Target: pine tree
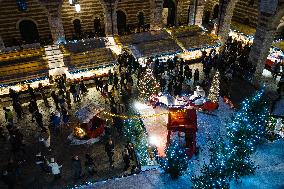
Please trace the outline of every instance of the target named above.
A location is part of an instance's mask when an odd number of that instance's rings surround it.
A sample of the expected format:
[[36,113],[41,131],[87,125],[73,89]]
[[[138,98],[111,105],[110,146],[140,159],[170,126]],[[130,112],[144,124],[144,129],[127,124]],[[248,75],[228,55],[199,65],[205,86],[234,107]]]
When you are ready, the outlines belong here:
[[203,175],[192,177],[193,188],[195,189],[220,188],[225,189],[229,188],[229,181],[233,179],[238,180],[244,176],[254,174],[256,167],[250,157],[255,151],[256,147],[265,137],[265,127],[268,113],[268,109],[265,101],[264,100],[264,90],[260,90],[252,97],[247,99],[242,103],[242,107],[235,115],[231,122],[227,126],[227,131],[226,141],[219,141],[218,143],[214,143],[210,148],[211,155],[210,156],[210,162],[208,165],[204,165],[201,171]]
[[144,73],[142,78],[139,82],[138,88],[139,92],[139,97],[145,100],[149,100],[150,96],[154,94],[158,94],[160,92],[160,88],[159,84],[156,80],[153,74],[151,69],[147,69],[145,73]]
[[217,103],[219,102],[219,98],[220,84],[220,75],[219,71],[217,71],[214,76],[213,79],[210,89],[208,97],[209,100],[213,102]]
[[180,146],[178,142],[176,141],[172,141],[170,145],[167,147],[166,152],[166,157],[160,160],[160,165],[163,170],[167,173],[169,173],[172,178],[175,179],[182,175],[186,170],[188,166],[188,161],[189,159],[187,153],[186,155],[186,150],[184,147]]

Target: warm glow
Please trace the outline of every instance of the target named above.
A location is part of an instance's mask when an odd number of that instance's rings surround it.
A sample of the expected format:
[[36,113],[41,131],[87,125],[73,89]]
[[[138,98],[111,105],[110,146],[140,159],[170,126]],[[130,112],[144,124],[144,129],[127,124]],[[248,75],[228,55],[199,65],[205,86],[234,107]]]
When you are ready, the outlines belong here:
[[147,105],[140,102],[135,102],[134,105],[135,109],[140,110],[144,110],[150,107],[148,106]]
[[80,4],[75,4],[75,9],[77,13],[81,11],[81,9]]
[[74,136],[80,138],[84,138],[86,136],[86,132],[81,128],[79,127],[75,127],[74,130]]

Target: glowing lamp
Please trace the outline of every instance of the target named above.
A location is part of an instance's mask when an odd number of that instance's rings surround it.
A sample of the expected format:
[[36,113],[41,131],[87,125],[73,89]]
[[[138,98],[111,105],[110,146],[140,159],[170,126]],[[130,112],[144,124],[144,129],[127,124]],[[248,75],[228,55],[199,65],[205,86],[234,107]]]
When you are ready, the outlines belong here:
[[80,4],[75,4],[75,9],[78,14],[81,10]]
[[149,137],[149,144],[153,145],[154,146],[158,146],[159,142],[158,138],[155,136],[153,135]]

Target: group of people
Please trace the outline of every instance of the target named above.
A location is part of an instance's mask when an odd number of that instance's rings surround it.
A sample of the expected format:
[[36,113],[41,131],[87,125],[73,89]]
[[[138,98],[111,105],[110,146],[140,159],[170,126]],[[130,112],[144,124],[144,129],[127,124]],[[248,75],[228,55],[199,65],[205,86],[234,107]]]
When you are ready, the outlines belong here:
[[[53,151],[51,144],[51,135],[60,133],[61,129],[65,126],[69,127],[71,109],[73,104],[81,101],[84,95],[88,93],[88,89],[84,81],[83,77],[74,81],[69,80],[64,73],[63,75],[49,78],[50,83],[53,84],[51,88],[47,88],[40,84],[35,89],[29,85],[26,93],[28,93],[28,110],[31,116],[31,121],[36,122],[37,128],[34,128],[37,132],[36,136],[38,140],[39,147],[35,155],[36,163],[44,173],[52,173],[54,176],[54,180],[58,180],[61,176],[62,165],[56,162],[56,158],[52,157]],[[119,55],[117,70],[108,72],[108,77],[100,76],[93,77],[93,82],[96,88],[104,98],[112,113],[118,114],[125,110],[128,105],[129,97],[132,93],[132,88],[134,84],[133,77],[134,71],[137,75],[140,66],[132,55],[126,52]],[[24,140],[24,136],[16,126],[16,122],[20,123],[22,120],[27,118],[29,114],[24,109],[22,101],[27,100],[23,98],[22,94],[11,89],[10,92],[10,97],[12,100],[12,108],[5,107],[3,108],[5,115],[6,123],[6,127],[9,133],[9,138],[12,148],[11,150],[13,154],[11,158],[18,168],[26,159],[26,154]],[[133,148],[127,147],[120,156],[125,164],[124,171],[129,170],[131,160],[133,160],[134,154]],[[4,168],[2,177],[5,182],[10,188],[14,188],[15,182],[11,177],[15,177],[15,169]],[[72,159],[72,169],[74,173],[74,179],[79,179],[82,175],[82,168],[79,157],[75,155]],[[96,173],[93,157],[88,153],[85,158],[86,172],[91,176]],[[46,117],[39,107],[39,100],[42,100],[45,107],[50,109],[50,124],[46,125]],[[110,160],[110,167],[113,167],[113,154],[116,153],[112,144],[109,149],[106,146],[106,155]],[[121,119],[114,117],[113,124],[117,129],[120,134],[123,132]],[[0,138],[6,139],[4,128],[0,128]],[[137,166],[133,166],[130,171],[137,171]],[[13,115],[15,111],[17,115],[17,120]],[[109,131],[107,138],[111,138]],[[15,157],[17,157],[17,163],[16,163]],[[28,124],[28,119],[25,124]]]

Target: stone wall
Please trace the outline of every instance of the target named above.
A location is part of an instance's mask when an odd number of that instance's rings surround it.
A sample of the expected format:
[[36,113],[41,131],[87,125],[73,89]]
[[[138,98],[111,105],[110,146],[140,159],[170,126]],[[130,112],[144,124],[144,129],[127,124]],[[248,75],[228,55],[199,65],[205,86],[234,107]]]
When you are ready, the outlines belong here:
[[19,21],[26,19],[34,21],[36,23],[39,35],[40,38],[43,39],[47,38],[51,35],[49,27],[47,12],[45,8],[41,6],[39,2],[36,0],[26,0],[27,4],[27,8],[28,7],[26,11],[19,11],[15,0],[3,0],[1,1],[0,2],[0,35],[2,38],[4,42],[5,46],[9,46],[13,45],[13,39],[18,40],[22,40],[19,28],[17,28],[17,24],[19,24]]
[[[191,0],[182,0],[178,2],[177,11],[177,15],[178,25],[187,25],[189,21],[189,19],[192,17],[192,14],[189,14],[193,12],[194,6],[193,8]],[[190,18],[188,17],[190,16]]]
[[117,6],[117,10],[121,10],[122,11],[126,14],[126,17],[127,25],[137,25],[138,23],[138,14],[139,12],[143,12],[144,14],[144,23],[146,24],[150,24],[150,16],[151,12],[150,7],[150,0],[119,0]]
[[81,21],[81,28],[82,32],[86,33],[94,31],[94,21],[95,17],[99,17],[101,21],[101,25],[104,29],[104,10],[100,0],[80,0],[79,2],[81,6],[81,10],[78,14],[75,10],[75,6],[70,6],[69,1],[65,0],[62,6],[61,11],[62,20],[66,38],[71,38],[73,33],[75,33],[74,29],[73,20],[78,19]]
[[[234,12],[232,20],[238,22],[248,24],[248,25],[252,27],[256,27],[258,20],[258,10],[259,4],[258,0],[254,0],[254,4],[253,5],[249,5],[249,0],[238,0],[238,1],[235,6]],[[247,23],[247,19],[246,21],[247,18],[249,22]]]

